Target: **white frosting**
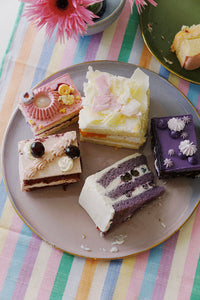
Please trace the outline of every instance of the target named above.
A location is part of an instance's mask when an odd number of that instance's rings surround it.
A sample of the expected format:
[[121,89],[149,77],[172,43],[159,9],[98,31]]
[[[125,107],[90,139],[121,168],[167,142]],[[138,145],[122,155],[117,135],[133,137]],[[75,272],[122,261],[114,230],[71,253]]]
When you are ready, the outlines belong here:
[[197,150],[197,148],[195,144],[192,144],[194,143],[189,141],[189,140],[183,140],[185,141],[181,141],[179,145],[179,149],[181,152],[182,153],[187,156],[191,156],[195,154]]
[[121,111],[122,114],[128,117],[131,117],[132,115],[136,115],[140,112],[141,104],[135,99],[131,99],[127,104],[122,106]]
[[23,148],[23,152],[27,158],[29,158],[34,159],[33,155],[31,153],[31,147],[32,141],[30,141],[26,143]]
[[65,157],[61,157],[58,161],[58,165],[61,170],[61,171],[65,172],[71,170],[73,167],[73,159],[67,156],[63,156]]
[[171,159],[167,158],[164,160],[164,166],[167,168],[171,168],[173,165],[173,161]]
[[173,156],[175,153],[174,149],[169,149],[168,151],[168,155],[171,156]]
[[185,126],[185,122],[181,119],[179,118],[171,118],[168,122],[168,127],[170,130],[177,131],[181,131],[183,130]]
[[[110,74],[105,72],[95,71],[90,67],[89,68],[86,76],[89,81],[84,83],[84,91],[85,97],[82,98],[83,109],[80,111],[79,118],[79,126],[81,130],[87,129],[96,131],[97,130],[107,130],[112,131],[116,134],[120,134],[123,132],[128,133],[126,132],[141,134],[141,128],[147,126],[146,122],[149,104],[149,77],[142,71],[138,67],[131,78],[127,78]],[[93,105],[100,93],[99,88],[100,82],[104,82],[101,88],[102,99],[99,99],[97,110],[93,110]],[[98,86],[96,83],[98,78]]]
[[184,131],[184,132],[181,133],[181,137],[184,139],[186,139],[188,137],[188,133]]
[[[117,186],[124,184],[121,180],[119,176],[110,183],[105,189],[102,185],[97,182],[102,176],[112,168],[116,167],[123,162],[139,155],[141,155],[136,153],[126,158],[101,171],[86,178],[85,182],[79,197],[79,203],[87,212],[96,225],[102,232],[106,232],[110,227],[113,217],[115,213],[113,206],[116,203],[127,199],[127,195],[122,195],[116,199],[112,199],[108,196],[105,196],[114,189],[115,190]],[[143,186],[139,186],[131,192],[131,197],[135,196],[149,189],[152,189],[152,186],[148,185]],[[144,165],[136,169],[140,172],[138,177],[144,175],[142,168],[145,167],[147,173],[151,171]],[[136,177],[132,176],[132,181],[134,181]]]
[[190,123],[191,119],[190,117],[186,115],[187,116],[183,116],[183,118],[182,118],[185,123],[188,124]]

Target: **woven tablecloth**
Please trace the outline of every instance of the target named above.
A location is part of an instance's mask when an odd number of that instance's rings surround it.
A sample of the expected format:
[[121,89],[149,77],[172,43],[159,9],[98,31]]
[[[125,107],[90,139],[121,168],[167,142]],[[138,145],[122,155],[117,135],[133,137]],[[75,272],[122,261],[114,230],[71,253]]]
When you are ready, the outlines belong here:
[[[123,259],[105,261],[91,260],[74,256],[56,249],[36,236],[23,222],[14,209],[8,197],[3,181],[1,176],[0,187],[0,299],[6,300],[11,299],[70,299],[83,300],[87,299],[96,300],[122,299],[131,300],[137,299],[144,300],[169,300],[200,299],[200,208],[199,206],[183,227],[165,242],[143,253]],[[24,9],[21,4],[14,32],[11,39],[1,67],[0,90],[0,142],[2,143],[4,134],[10,117],[17,104],[17,98],[22,91],[29,89],[49,75],[71,65],[94,60],[112,60],[132,63],[151,70],[162,76],[171,82],[186,95],[193,105],[200,111],[200,86],[184,81],[169,72],[153,57],[144,44],[140,30],[138,14],[135,5],[131,15],[128,1],[117,21],[103,32],[90,36],[81,37],[76,40],[69,40],[62,44],[55,42],[55,35],[47,42],[44,31],[39,32],[23,18],[19,17]]]

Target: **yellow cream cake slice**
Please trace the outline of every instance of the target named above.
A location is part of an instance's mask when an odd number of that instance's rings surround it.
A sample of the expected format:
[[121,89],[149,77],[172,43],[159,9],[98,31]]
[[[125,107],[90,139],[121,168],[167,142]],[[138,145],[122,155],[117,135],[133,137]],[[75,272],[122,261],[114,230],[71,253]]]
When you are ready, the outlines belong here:
[[130,78],[115,75],[97,70],[94,71],[90,66],[86,76],[87,80],[84,84],[84,96],[82,99],[82,103],[83,107],[79,114],[79,119],[80,137],[81,141],[86,141],[113,146],[137,149],[146,141],[146,134],[148,121],[150,97],[149,82],[149,77],[140,69],[138,67]]
[[181,31],[178,32],[175,37],[173,43],[171,47],[171,51],[176,53],[176,55],[180,63],[181,67],[186,69],[187,70],[192,70],[196,69],[200,67],[200,24],[198,25],[193,25],[189,27],[187,26],[182,26]]

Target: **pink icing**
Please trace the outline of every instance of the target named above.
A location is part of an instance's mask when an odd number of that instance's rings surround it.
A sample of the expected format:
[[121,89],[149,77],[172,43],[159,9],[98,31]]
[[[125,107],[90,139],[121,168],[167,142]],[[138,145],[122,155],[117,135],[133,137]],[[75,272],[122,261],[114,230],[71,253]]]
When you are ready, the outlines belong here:
[[99,95],[95,96],[93,102],[92,110],[93,112],[97,112],[108,109],[115,110],[113,109],[118,109],[121,107],[119,103],[117,101],[117,96],[111,94],[110,89],[111,85],[110,80],[110,78],[105,75],[101,75],[95,79],[95,82],[99,90]]
[[[34,128],[35,135],[37,132],[41,130],[40,125],[43,129],[51,127],[54,123],[58,122],[62,122],[62,119],[66,118],[68,116],[74,115],[78,114],[78,113],[82,107],[82,103],[81,96],[79,92],[73,83],[73,82],[69,74],[65,74],[47,83],[42,85],[39,89],[44,90],[49,89],[50,89],[55,93],[58,95],[58,91],[54,91],[59,84],[64,83],[69,85],[73,87],[74,89],[73,95],[74,95],[76,99],[72,105],[67,105],[67,106],[63,104],[58,102],[60,110],[61,109],[65,108],[62,111],[62,113],[60,112],[54,114],[54,110],[52,106],[49,106],[49,112],[51,117],[40,120],[33,117],[29,105],[23,105],[21,102],[19,105],[28,122],[32,121],[34,122],[29,125]],[[33,92],[35,93],[38,89],[34,89]],[[36,115],[34,116],[37,116],[37,112]]]
[[34,118],[38,120],[43,120],[51,118],[56,114],[58,113],[59,107],[59,103],[57,100],[59,96],[58,93],[59,92],[53,91],[49,88],[47,87],[45,88],[40,88],[34,91],[34,97],[39,97],[40,95],[44,95],[48,97],[50,100],[50,105],[46,107],[42,108],[37,107],[34,102],[34,100],[31,104],[27,105],[27,111],[28,111],[30,116],[32,119]]
[[110,94],[110,88],[111,84],[110,83],[110,79],[109,77],[105,75],[102,75],[98,77],[95,80],[95,82],[98,88],[104,95],[106,94]]

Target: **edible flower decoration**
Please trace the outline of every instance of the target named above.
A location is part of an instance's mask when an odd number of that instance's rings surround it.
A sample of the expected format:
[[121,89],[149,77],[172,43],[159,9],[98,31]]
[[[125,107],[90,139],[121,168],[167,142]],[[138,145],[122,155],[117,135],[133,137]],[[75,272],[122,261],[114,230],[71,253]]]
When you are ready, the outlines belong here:
[[[55,29],[57,30],[56,35],[56,41],[60,40],[62,42],[66,39],[77,37],[79,35],[83,36],[87,31],[87,25],[93,25],[95,19],[99,18],[97,8],[97,4],[102,4],[105,0],[19,0],[22,2],[27,3],[24,14],[22,15],[26,16],[29,21],[36,25],[37,28],[40,29],[45,26],[47,38],[50,39]],[[147,1],[156,7],[157,3],[153,0],[135,0],[136,5],[139,15],[141,12],[145,5],[147,5]],[[129,0],[131,11],[133,7],[134,0]]]

